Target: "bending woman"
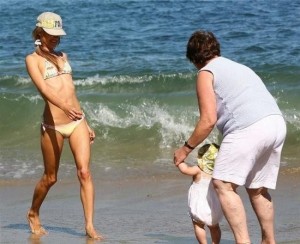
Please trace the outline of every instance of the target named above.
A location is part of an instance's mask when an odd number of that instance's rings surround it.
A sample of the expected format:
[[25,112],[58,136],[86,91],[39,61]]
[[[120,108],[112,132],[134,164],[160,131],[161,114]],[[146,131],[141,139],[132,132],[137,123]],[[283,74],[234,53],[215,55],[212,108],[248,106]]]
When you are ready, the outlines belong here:
[[186,56],[198,70],[196,82],[196,87],[200,116],[193,132],[184,145],[174,152],[174,163],[178,165],[183,162],[190,152],[207,138],[216,125],[223,137],[213,172],[213,183],[220,200],[223,212],[233,232],[236,243],[250,244],[251,242],[248,230],[246,215],[244,204],[237,190],[240,185],[245,187],[261,228],[261,244],[275,244],[274,219],[274,213],[273,202],[268,190],[276,188],[282,148],[286,137],[286,125],[282,114],[275,100],[261,79],[253,70],[246,66],[221,56],[220,44],[213,33],[200,30],[193,33],[188,42]]
[[60,16],[54,13],[46,12],[38,16],[36,26],[32,34],[35,41],[36,51],[26,57],[26,66],[28,73],[36,87],[45,101],[45,105],[41,127],[41,146],[44,163],[44,172],[42,177],[37,184],[34,191],[31,207],[27,215],[28,222],[32,233],[42,235],[47,233],[41,224],[39,216],[39,210],[50,188],[56,183],[60,159],[64,143],[64,139],[68,139],[73,156],[76,164],[78,177],[80,184],[80,193],[85,219],[85,228],[87,236],[94,239],[102,239],[102,237],[94,228],[93,222],[94,206],[94,188],[89,168],[90,156],[90,144],[94,142],[95,135],[94,131],[88,126],[76,95],[75,89],[72,78],[72,71],[66,53],[54,51],[60,41],[60,36],[67,35],[62,28],[62,20]]

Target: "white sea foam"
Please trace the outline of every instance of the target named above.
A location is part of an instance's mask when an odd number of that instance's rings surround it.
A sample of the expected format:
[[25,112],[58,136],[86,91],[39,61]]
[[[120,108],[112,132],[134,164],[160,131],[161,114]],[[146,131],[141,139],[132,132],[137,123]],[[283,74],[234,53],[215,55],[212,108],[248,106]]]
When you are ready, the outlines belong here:
[[32,83],[31,79],[28,77],[20,77],[22,76],[18,77],[17,81],[17,85],[23,85]]
[[[185,106],[185,111],[178,112],[173,108],[162,106],[155,102],[145,101],[140,104],[136,105],[123,104],[118,107],[125,113],[121,115],[110,108],[106,105],[102,104],[96,104],[86,103],[83,105],[86,113],[87,113],[91,123],[96,127],[125,128],[133,126],[148,130],[152,128],[158,128],[158,133],[160,137],[160,147],[170,147],[180,141],[184,141],[192,132],[194,128],[194,124],[199,114],[194,106],[187,108]],[[215,140],[217,136],[214,132],[211,137]]]
[[80,79],[74,80],[75,85],[79,86],[89,86],[97,84],[105,85],[108,84],[116,84],[133,83],[141,83],[149,81],[152,79],[152,76],[134,76],[136,77],[124,75],[118,76],[99,76],[97,73],[97,75],[90,77],[88,77],[84,79]]
[[83,79],[75,79],[74,81],[75,85],[80,86],[88,86],[100,84],[102,85],[113,84],[136,84],[148,82],[154,80],[154,79],[163,80],[176,77],[183,79],[187,79],[191,78],[193,74],[189,73],[185,74],[179,73],[174,73],[172,74],[160,74],[152,75],[146,74],[148,75],[129,75],[107,76],[100,76],[99,74]]
[[284,117],[287,122],[292,125],[298,130],[300,130],[300,119],[299,121],[300,116],[300,112],[298,110],[294,109],[287,109],[285,110],[284,111]]

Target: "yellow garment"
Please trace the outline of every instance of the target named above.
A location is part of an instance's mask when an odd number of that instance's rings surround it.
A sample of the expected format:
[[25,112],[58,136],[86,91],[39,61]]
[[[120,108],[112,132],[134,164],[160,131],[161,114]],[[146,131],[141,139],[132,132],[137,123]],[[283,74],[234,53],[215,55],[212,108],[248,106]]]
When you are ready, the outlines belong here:
[[218,152],[218,149],[212,144],[211,144],[207,151],[204,154],[201,158],[198,158],[198,165],[201,170],[206,173],[211,175],[213,171],[214,167],[215,160],[217,156]]
[[84,113],[82,117],[80,120],[75,121],[71,121],[71,122],[67,124],[55,125],[49,125],[42,122],[42,127],[44,132],[47,129],[51,129],[56,131],[60,133],[64,138],[69,138],[78,125],[84,120],[85,116]]

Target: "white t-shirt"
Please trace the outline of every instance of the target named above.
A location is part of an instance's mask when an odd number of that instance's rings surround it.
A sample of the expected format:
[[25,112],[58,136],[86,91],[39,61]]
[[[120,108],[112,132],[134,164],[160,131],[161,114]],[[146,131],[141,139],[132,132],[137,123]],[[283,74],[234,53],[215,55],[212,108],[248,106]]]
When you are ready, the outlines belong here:
[[248,67],[223,57],[218,57],[209,62],[209,63],[199,71],[208,71],[212,73],[214,77],[214,84],[213,84],[216,97],[217,107],[217,127],[222,134],[224,136],[236,130],[245,128],[261,119],[271,115],[282,115],[282,114],[275,100],[268,90],[259,76],[252,70]]

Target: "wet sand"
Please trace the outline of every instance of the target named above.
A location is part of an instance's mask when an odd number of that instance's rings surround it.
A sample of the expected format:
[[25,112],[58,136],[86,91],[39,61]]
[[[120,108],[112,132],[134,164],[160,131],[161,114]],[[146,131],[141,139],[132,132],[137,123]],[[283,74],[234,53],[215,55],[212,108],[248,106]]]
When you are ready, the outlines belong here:
[[[94,180],[96,188],[95,215],[95,227],[107,238],[100,243],[143,243],[147,244],[153,243],[196,244],[190,219],[187,213],[187,192],[190,182],[190,178],[179,174],[174,176],[164,175],[141,178],[106,180]],[[41,209],[41,221],[49,234],[40,238],[30,233],[26,219],[26,214],[31,202],[32,192],[35,185],[36,179],[18,181],[14,180],[0,181],[0,243],[29,243],[33,244],[64,243],[76,244],[83,243],[87,244],[98,243],[85,237],[83,215],[79,194],[79,186],[76,179],[68,179],[60,180],[50,192]],[[299,173],[281,172],[276,191],[270,191],[275,203],[276,215],[276,234],[278,243],[300,243],[300,180]],[[260,233],[258,223],[243,189],[239,190],[246,204],[249,228],[253,243],[259,243]],[[225,219],[221,222],[222,236],[222,244],[234,244],[232,234]]]

